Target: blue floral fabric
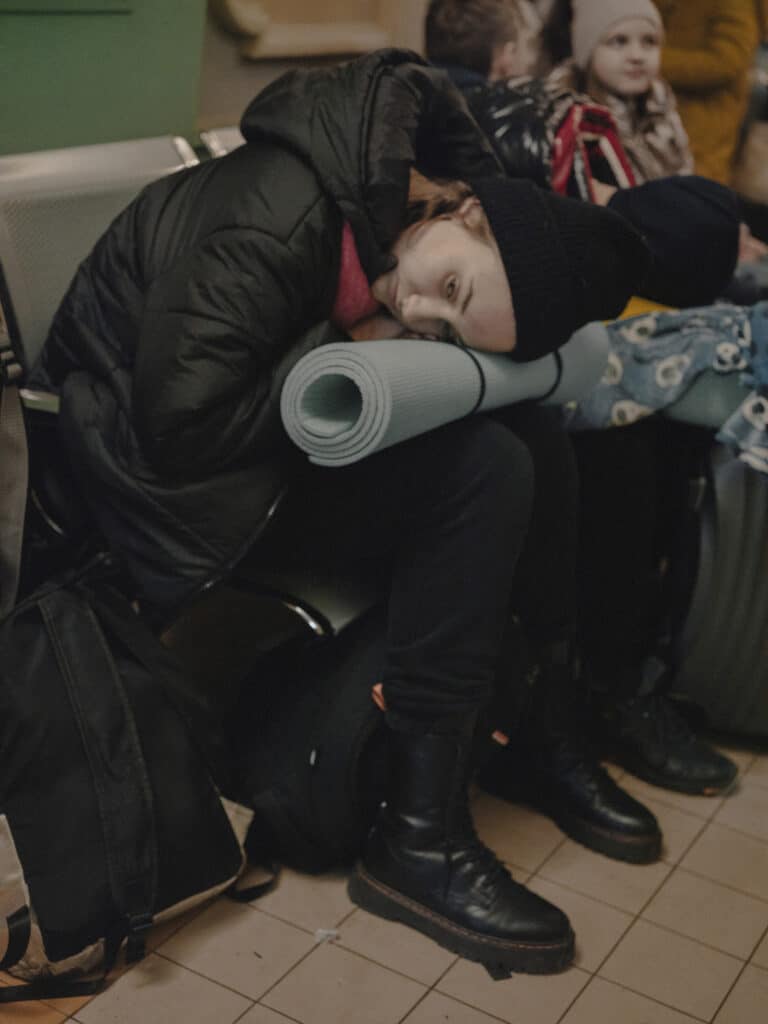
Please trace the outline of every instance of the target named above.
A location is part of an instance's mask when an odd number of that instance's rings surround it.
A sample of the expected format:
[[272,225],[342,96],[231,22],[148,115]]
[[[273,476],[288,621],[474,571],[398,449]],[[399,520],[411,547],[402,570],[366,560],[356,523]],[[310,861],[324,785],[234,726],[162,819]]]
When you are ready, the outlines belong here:
[[608,324],[611,347],[607,368],[600,383],[586,399],[567,407],[568,426],[572,430],[605,428],[628,425],[667,407],[680,398],[702,372],[709,369],[721,374],[740,373],[740,381],[745,389],[744,399],[717,432],[717,439],[738,448],[739,457],[757,470],[768,473],[768,302],[761,302],[752,307],[717,305],[672,312],[653,312]]

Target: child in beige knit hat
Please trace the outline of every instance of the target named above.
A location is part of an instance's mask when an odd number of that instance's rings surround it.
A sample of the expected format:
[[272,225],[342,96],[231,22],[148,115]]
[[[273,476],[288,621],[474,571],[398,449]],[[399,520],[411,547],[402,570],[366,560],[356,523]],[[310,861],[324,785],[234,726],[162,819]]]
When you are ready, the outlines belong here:
[[637,183],[677,173],[690,173],[693,169],[692,155],[671,89],[660,77],[663,26],[658,10],[650,0],[574,0],[571,33],[573,59],[563,66],[563,72],[571,77],[573,86],[609,108],[617,123],[621,142],[629,157]]

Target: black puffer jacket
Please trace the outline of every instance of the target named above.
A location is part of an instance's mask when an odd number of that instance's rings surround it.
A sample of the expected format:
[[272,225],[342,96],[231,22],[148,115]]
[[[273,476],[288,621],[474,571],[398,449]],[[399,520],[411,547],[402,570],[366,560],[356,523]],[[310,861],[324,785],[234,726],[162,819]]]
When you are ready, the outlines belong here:
[[115,221],[82,264],[57,315],[34,379],[61,392],[61,428],[96,520],[113,548],[122,554],[143,595],[156,605],[173,606],[242,556],[298,463],[279,421],[279,394],[286,373],[302,353],[341,336],[328,322],[336,292],[343,221],[351,223],[363,268],[371,282],[388,266],[390,248],[404,222],[409,168],[415,161],[425,173],[459,178],[499,172],[496,158],[445,75],[430,68],[410,51],[386,50],[337,68],[293,72],[272,83],[248,108],[240,126],[249,143],[228,155],[151,184]]

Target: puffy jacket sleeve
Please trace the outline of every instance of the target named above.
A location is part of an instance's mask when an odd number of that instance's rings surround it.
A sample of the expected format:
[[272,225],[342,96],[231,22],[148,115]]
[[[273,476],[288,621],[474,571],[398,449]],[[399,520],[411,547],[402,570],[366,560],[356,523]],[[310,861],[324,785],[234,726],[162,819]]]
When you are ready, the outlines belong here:
[[464,93],[472,113],[486,136],[490,140],[506,174],[512,177],[525,178],[544,188],[551,188],[552,134],[547,121],[552,115],[552,105],[539,81],[532,79],[517,79],[489,84],[476,85]]
[[664,46],[662,54],[662,74],[674,89],[682,89],[689,92],[706,91],[723,87],[740,78],[751,65],[758,41],[756,15],[753,3],[742,0],[725,0],[719,6],[719,13],[710,19],[704,37],[707,41],[706,45],[695,48]]
[[135,425],[146,456],[158,471],[170,476],[191,478],[250,461],[269,448],[280,437],[279,396],[283,378],[300,355],[319,344],[340,338],[319,313],[328,281],[318,280],[318,270],[301,244],[290,245],[255,229],[236,228],[214,234],[179,260],[150,286],[141,326],[132,396]]

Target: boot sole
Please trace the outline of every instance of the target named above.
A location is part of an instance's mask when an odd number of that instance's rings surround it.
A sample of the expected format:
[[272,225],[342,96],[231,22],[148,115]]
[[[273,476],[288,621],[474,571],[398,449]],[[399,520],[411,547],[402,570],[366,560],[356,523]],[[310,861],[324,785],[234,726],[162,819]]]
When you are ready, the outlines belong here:
[[636,864],[654,863],[661,856],[662,841],[661,831],[645,836],[635,836],[600,828],[562,810],[554,810],[543,802],[523,793],[512,795],[495,790],[492,786],[481,785],[482,789],[494,796],[508,802],[524,804],[549,818],[570,838],[589,849],[613,859]]
[[370,876],[362,867],[358,866],[348,882],[348,892],[352,901],[362,908],[380,917],[407,925],[432,939],[443,947],[469,960],[483,964],[494,977],[502,977],[511,972],[534,974],[552,974],[561,972],[571,965],[574,955],[574,935],[572,930],[562,942],[537,943],[505,941],[482,935],[460,926]]
[[531,804],[535,808],[550,817],[566,835],[588,848],[616,860],[639,864],[654,863],[661,856],[662,841],[661,831],[649,836],[628,836],[585,823],[582,819],[570,816],[562,812],[554,813],[545,807]]
[[718,785],[705,785],[673,779],[648,767],[645,762],[636,762],[630,758],[615,754],[609,755],[610,759],[636,777],[657,787],[696,796],[716,796],[721,795],[730,789],[738,777],[738,769],[730,779]]

